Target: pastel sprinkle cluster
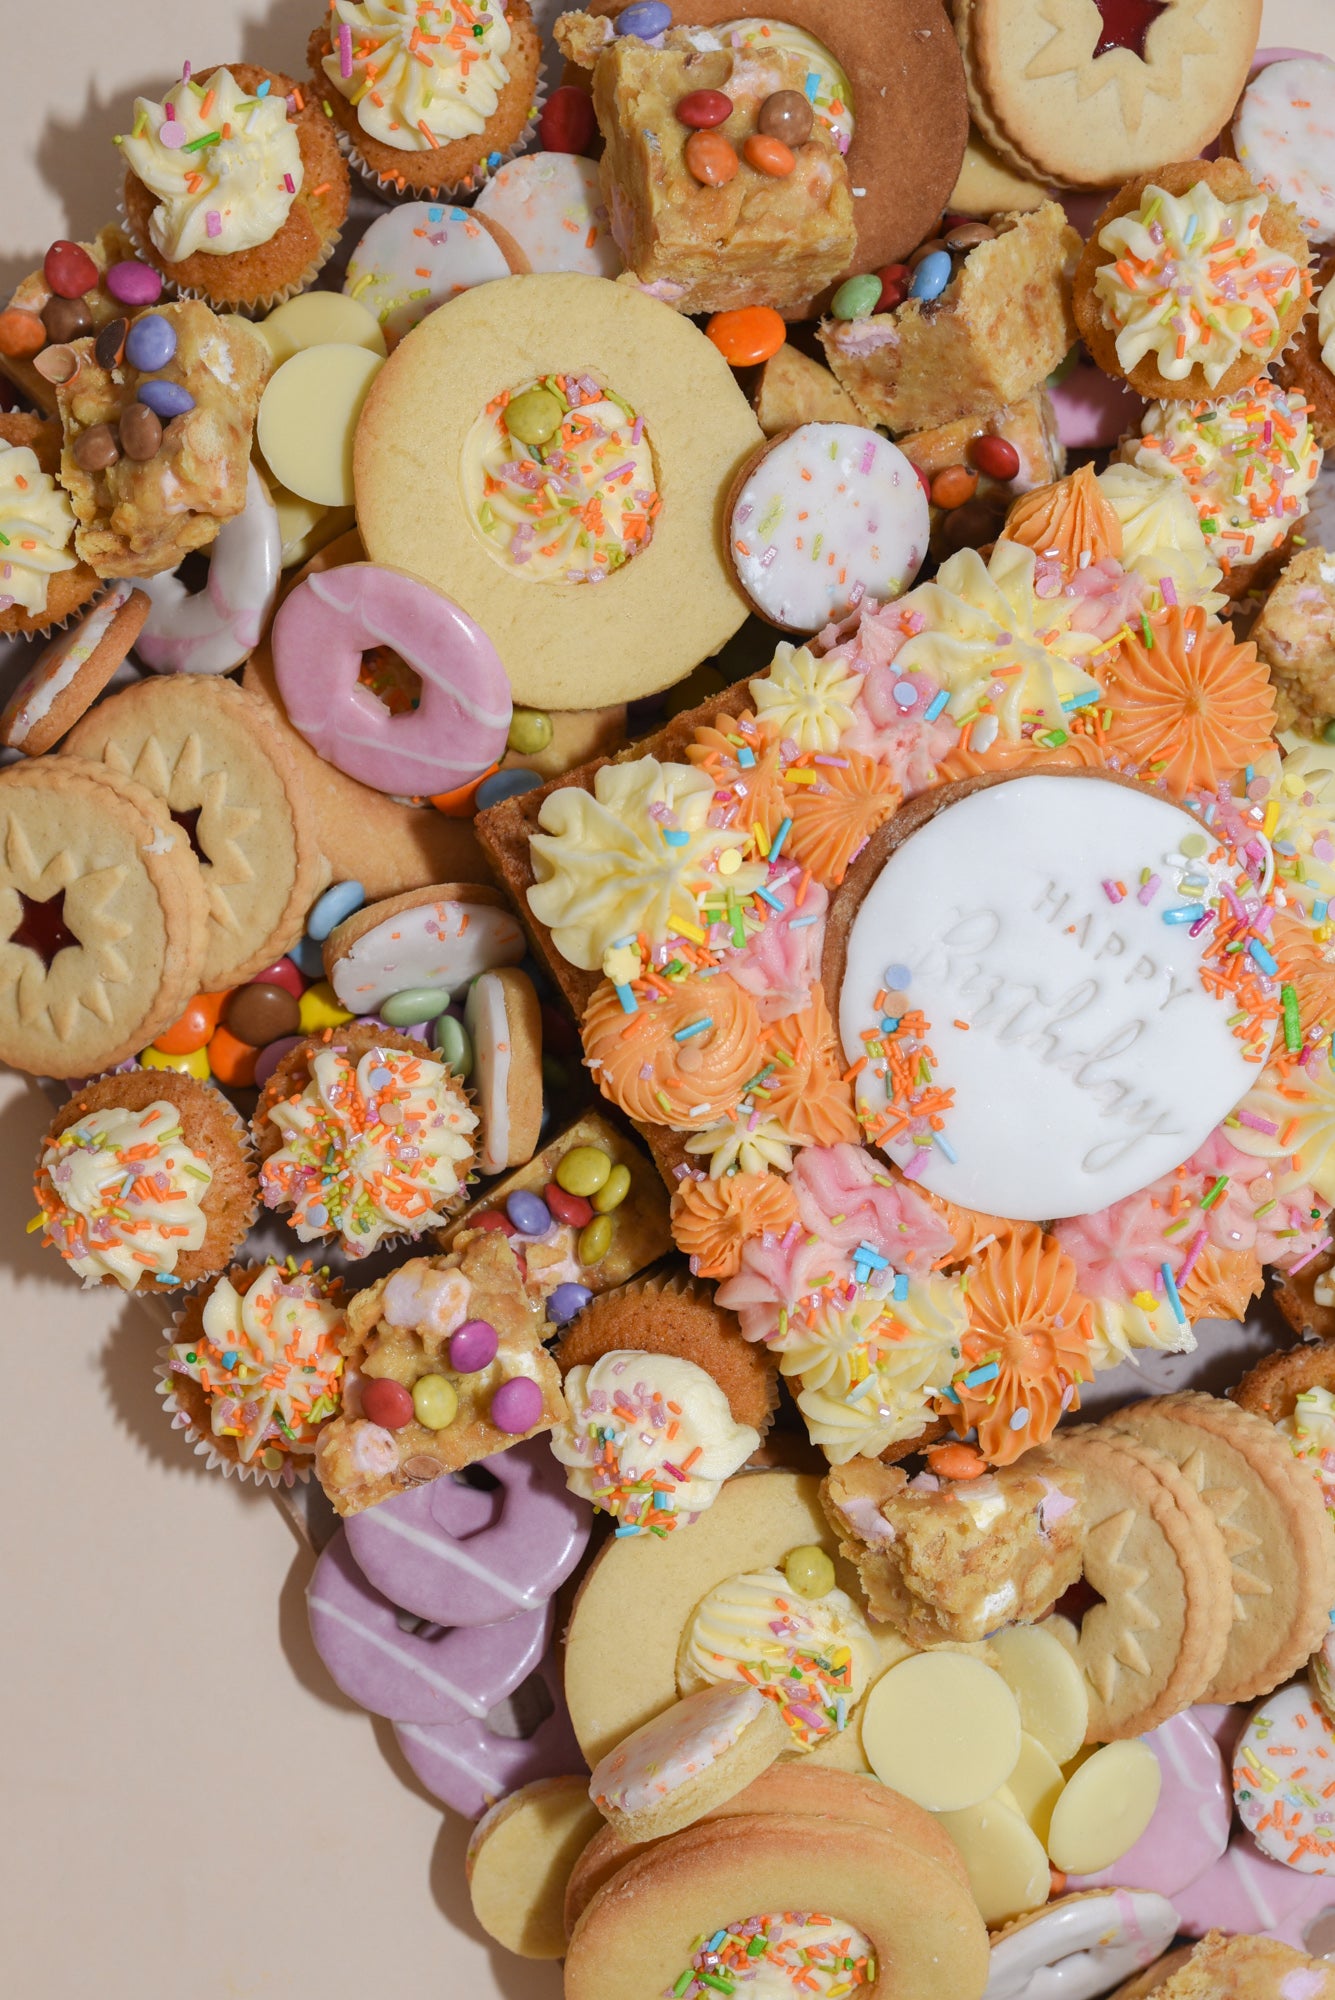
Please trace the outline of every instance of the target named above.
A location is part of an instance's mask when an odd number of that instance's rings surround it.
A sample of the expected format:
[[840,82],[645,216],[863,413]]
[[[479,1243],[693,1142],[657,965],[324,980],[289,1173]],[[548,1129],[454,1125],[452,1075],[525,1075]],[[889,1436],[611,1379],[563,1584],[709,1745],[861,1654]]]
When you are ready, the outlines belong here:
[[877,1964],[861,1934],[823,1914],[789,1913],[755,1916],[700,1940],[687,1970],[665,1991],[664,2000],[707,2000],[714,1994],[746,1993],[763,1977],[766,1994],[776,1990],[785,1978],[794,1995],[807,1996],[807,2000],[837,2000],[875,1982]]

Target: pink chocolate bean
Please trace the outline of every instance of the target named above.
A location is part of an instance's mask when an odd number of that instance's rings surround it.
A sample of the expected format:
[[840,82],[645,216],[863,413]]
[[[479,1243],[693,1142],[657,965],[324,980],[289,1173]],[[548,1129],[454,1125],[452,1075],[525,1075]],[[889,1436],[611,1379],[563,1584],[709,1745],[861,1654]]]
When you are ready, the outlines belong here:
[[479,1722],[539,1666],[549,1642],[552,1615],[550,1604],[500,1624],[458,1629],[429,1628],[425,1634],[403,1629],[397,1607],[369,1584],[350,1552],[345,1532],[338,1532],[322,1553],[307,1590],[307,1604],[315,1647],[339,1688],[359,1705],[397,1721],[451,1725]]
[[499,1483],[500,1492],[483,1492],[447,1474],[351,1516],[345,1524],[350,1550],[369,1580],[393,1602],[422,1617],[451,1626],[475,1626],[514,1618],[543,1606],[576,1565],[591,1533],[592,1512],[587,1502],[567,1490],[563,1471],[542,1437],[482,1461],[483,1470]]
[[1162,1778],[1159,1802],[1144,1835],[1112,1865],[1093,1875],[1068,1877],[1071,1892],[1103,1887],[1150,1888],[1176,1901],[1179,1893],[1204,1875],[1224,1854],[1228,1844],[1232,1810],[1227,1772],[1221,1752],[1206,1722],[1196,1710],[1176,1715],[1143,1738],[1158,1759]]
[[521,1738],[499,1731],[482,1720],[450,1726],[397,1723],[394,1731],[408,1762],[431,1794],[465,1817],[475,1820],[500,1798],[538,1779],[585,1771],[586,1766],[568,1716],[558,1667],[549,1657],[539,1669],[540,1682],[552,1704],[552,1710],[530,1735]]

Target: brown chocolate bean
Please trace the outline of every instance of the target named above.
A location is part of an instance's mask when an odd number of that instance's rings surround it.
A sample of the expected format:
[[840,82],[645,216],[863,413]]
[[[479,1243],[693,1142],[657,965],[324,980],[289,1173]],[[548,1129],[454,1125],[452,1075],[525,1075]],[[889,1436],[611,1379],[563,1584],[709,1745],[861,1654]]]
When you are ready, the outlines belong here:
[[136,462],[147,462],[155,456],[162,443],[162,425],[156,414],[144,404],[136,401],[128,405],[122,413],[119,422],[119,434],[120,446],[126,457]]
[[68,299],[53,294],[42,309],[41,316],[50,342],[65,343],[93,332],[93,321],[90,311],[82,298]]
[[966,253],[983,242],[995,240],[996,232],[990,225],[976,220],[953,228],[945,239],[945,247],[953,253]]
[[238,1040],[258,1049],[299,1031],[300,1011],[297,999],[285,988],[269,982],[253,982],[238,987],[230,995],[226,1006],[225,1025]]
[[108,423],[99,423],[82,432],[73,444],[73,455],[76,463],[84,472],[95,473],[116,464],[121,455],[115,435]]
[[813,123],[811,104],[803,93],[791,88],[772,93],[761,103],[757,116],[757,130],[762,135],[780,140],[791,148],[800,147],[810,136]]
[[123,317],[117,317],[101,328],[94,339],[94,354],[98,365],[109,372],[121,363],[129,321]]

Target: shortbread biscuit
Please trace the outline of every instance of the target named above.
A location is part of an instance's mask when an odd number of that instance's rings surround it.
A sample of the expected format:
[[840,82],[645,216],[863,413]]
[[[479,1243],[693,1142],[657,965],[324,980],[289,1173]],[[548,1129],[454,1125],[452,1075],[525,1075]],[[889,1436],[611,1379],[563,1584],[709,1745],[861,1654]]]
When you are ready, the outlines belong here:
[[150,678],[116,693],[85,716],[66,741],[63,753],[93,758],[158,795],[200,857],[210,914],[209,945],[200,986],[213,992],[242,983],[282,955],[303,934],[307,911],[330,878],[296,766],[271,731],[264,705],[226,678],[177,675]]
[[547,1778],[524,1786],[492,1808],[474,1828],[468,1844],[465,1865],[474,1916],[485,1931],[508,1950],[528,1959],[555,1959],[564,1954],[563,1900],[572,1870],[586,1846],[605,1823],[589,1798],[585,1776]]
[[117,580],[84,612],[79,621],[54,637],[16,687],[0,717],[0,741],[32,758],[49,751],[86,711],[120,667],[148,617],[151,601],[146,593],[133,587],[128,580]]

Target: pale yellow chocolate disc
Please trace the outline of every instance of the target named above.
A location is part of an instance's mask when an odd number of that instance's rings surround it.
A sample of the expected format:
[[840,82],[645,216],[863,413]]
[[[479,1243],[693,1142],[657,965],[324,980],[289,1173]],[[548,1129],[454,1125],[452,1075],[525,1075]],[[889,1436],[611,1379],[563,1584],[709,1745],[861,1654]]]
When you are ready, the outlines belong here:
[[938,1814],[939,1821],[955,1841],[965,1864],[971,1889],[985,1923],[991,1928],[1045,1903],[1050,1889],[1050,1869],[1044,1847],[1020,1813],[998,1798],[990,1799],[958,1811]]
[[990,1639],[999,1672],[1016,1697],[1024,1730],[1048,1751],[1058,1765],[1067,1764],[1083,1743],[1088,1723],[1088,1695],[1080,1668],[1056,1638],[1040,1626],[1015,1625],[997,1633]]
[[534,1782],[492,1808],[476,1827],[468,1845],[466,1868],[474,1914],[485,1931],[514,1954],[533,1959],[556,1959],[566,1952],[563,1909],[566,1886],[578,1855],[605,1822],[589,1797],[587,1776],[570,1776]]
[[936,1651],[908,1658],[884,1674],[867,1697],[862,1724],[863,1747],[874,1772],[888,1786],[929,1810],[944,1814],[981,1803],[1010,1779],[1020,1752],[1021,1723],[1016,1699],[999,1674],[978,1660],[960,1653]]
[[384,363],[381,357],[358,345],[345,342],[324,344],[297,351],[275,371],[261,397],[256,436],[265,460],[279,482],[300,497],[332,508],[353,504],[353,442],[359,417],[372,383]]
[[1053,1811],[1066,1781],[1060,1766],[1038,1739],[1024,1731],[1022,1735],[1019,1757],[1005,1789],[1013,1797],[1016,1807],[1041,1841],[1046,1841]]
[[378,319],[360,301],[336,292],[310,291],[290,299],[253,327],[271,351],[275,366],[281,365],[297,352],[314,346],[334,343],[356,345],[384,358],[387,349]]
[[1098,1748],[1069,1779],[1053,1810],[1048,1837],[1048,1851],[1054,1866],[1070,1874],[1091,1874],[1103,1869],[1121,1857],[1145,1832],[1159,1799],[1161,1768],[1153,1752],[1142,1739],[1127,1739]]

